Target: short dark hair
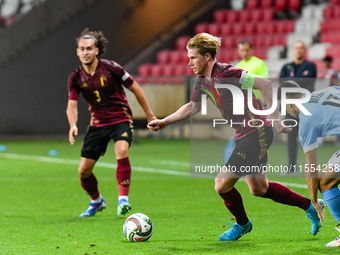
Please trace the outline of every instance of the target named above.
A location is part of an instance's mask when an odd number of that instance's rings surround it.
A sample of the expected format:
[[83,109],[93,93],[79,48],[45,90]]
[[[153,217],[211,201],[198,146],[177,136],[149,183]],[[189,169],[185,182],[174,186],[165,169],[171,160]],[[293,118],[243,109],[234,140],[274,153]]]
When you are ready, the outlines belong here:
[[327,55],[328,56],[324,56],[326,57],[322,60],[325,62],[332,62],[333,60],[333,58],[332,57]]
[[[298,88],[300,88],[299,84],[296,82],[292,80],[286,80],[281,83],[278,89],[277,99],[280,101],[281,99],[281,91],[283,87]],[[296,98],[300,96],[302,94],[297,92],[295,93],[287,93],[287,98]]]
[[106,39],[101,31],[91,31],[87,28],[81,33],[80,37],[76,38],[76,47],[78,47],[79,41],[80,39],[84,38],[84,36],[88,35],[95,38],[98,41],[94,41],[96,46],[99,50],[98,56],[101,57],[105,51],[105,46],[109,43],[107,39]]
[[252,49],[252,45],[250,41],[246,39],[242,40],[238,43],[244,45],[248,44],[251,49]]

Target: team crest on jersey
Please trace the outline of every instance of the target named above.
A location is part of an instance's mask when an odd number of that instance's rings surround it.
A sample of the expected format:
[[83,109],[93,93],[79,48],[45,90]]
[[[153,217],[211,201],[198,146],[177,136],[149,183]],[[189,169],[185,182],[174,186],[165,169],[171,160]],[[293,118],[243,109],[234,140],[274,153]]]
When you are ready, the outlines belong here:
[[107,82],[107,78],[105,76],[101,76],[100,78],[101,86],[105,86]]

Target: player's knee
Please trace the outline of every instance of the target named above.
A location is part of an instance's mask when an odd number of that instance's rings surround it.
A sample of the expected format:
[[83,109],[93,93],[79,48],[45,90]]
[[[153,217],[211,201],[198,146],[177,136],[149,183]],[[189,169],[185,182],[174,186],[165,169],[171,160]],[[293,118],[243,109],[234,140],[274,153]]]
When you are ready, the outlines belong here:
[[92,172],[92,168],[85,168],[81,166],[78,168],[78,171],[80,178],[86,178],[90,176]]
[[215,179],[215,189],[218,194],[223,194],[229,192],[232,188],[233,187],[228,187],[228,185],[226,185],[226,183],[222,180],[224,179]]
[[123,148],[123,147],[121,148],[117,148],[116,151],[116,158],[117,158],[119,159],[128,157],[128,148]]
[[259,187],[255,187],[255,188],[250,189],[250,193],[254,196],[261,197],[266,193],[266,189],[264,188]]

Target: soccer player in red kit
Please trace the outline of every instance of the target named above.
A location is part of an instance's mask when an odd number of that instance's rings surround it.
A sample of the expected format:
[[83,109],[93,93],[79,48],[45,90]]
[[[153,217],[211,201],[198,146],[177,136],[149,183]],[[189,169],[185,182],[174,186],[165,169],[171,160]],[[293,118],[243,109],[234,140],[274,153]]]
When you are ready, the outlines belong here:
[[116,62],[100,58],[105,50],[105,46],[108,42],[101,32],[93,31],[85,29],[77,40],[77,55],[80,59],[81,65],[73,71],[69,77],[68,84],[69,93],[67,111],[67,115],[70,126],[69,135],[69,140],[72,146],[75,142],[74,136],[78,134],[77,122],[78,118],[78,97],[81,92],[89,104],[89,110],[91,114],[91,121],[84,139],[81,154],[80,164],[78,170],[81,181],[81,185],[90,197],[91,201],[88,208],[80,217],[94,216],[96,212],[105,209],[106,204],[98,189],[98,182],[93,172],[93,168],[99,157],[105,153],[108,143],[111,139],[115,142],[114,146],[117,163],[116,177],[117,177],[119,193],[117,215],[123,215],[132,209],[128,199],[130,183],[131,169],[128,154],[128,149],[132,140],[132,132],[133,126],[132,113],[127,101],[123,86],[134,93],[137,100],[142,107],[146,115],[148,121],[156,119],[150,107],[143,91],[135,80],[119,65]]
[[[157,131],[171,124],[188,118],[201,110],[201,95],[206,94],[210,100],[215,102],[222,115],[226,120],[244,124],[232,125],[236,132],[236,146],[229,160],[226,164],[226,169],[218,174],[215,180],[215,189],[224,201],[225,206],[236,217],[236,224],[219,237],[219,241],[234,241],[252,230],[252,224],[248,218],[244,208],[241,195],[234,186],[238,179],[243,176],[253,195],[265,198],[269,198],[276,202],[298,207],[305,210],[312,223],[312,234],[316,235],[321,225],[320,220],[310,200],[302,196],[279,183],[267,181],[266,172],[242,172],[242,166],[264,166],[267,162],[267,151],[273,140],[273,129],[267,116],[254,114],[249,110],[247,102],[249,88],[260,89],[265,104],[271,107],[272,103],[272,85],[270,81],[259,76],[250,74],[241,69],[233,67],[227,64],[217,62],[215,56],[221,44],[221,39],[206,33],[200,33],[188,41],[187,46],[190,67],[198,77],[197,82],[189,102],[174,113],[161,120],[154,120],[147,124],[150,130]],[[233,115],[233,98],[229,89],[214,89],[215,84],[222,83],[224,78],[228,78],[225,83],[232,84],[243,90],[245,115]],[[282,126],[281,121],[273,121],[277,132],[290,132],[291,128]],[[255,109],[261,110],[261,106],[253,94],[252,102]],[[277,109],[271,115],[271,119],[280,120]],[[232,171],[227,166],[231,166],[238,171]],[[258,125],[261,120],[263,125]],[[248,120],[252,123],[250,127]]]

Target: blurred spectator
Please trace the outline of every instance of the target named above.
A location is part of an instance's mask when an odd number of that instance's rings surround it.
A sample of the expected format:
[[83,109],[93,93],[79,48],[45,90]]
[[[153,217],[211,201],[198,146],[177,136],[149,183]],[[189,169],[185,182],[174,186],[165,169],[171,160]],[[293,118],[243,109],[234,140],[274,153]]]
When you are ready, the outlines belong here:
[[[295,80],[301,87],[306,89],[310,91],[310,92],[314,91],[315,80],[317,73],[316,64],[305,59],[306,50],[306,46],[304,42],[300,41],[296,41],[293,47],[294,61],[283,66],[279,78],[279,82],[281,83],[286,80]],[[297,150],[298,125],[296,125],[288,135],[288,145],[289,165],[291,172],[295,172],[294,170],[296,166]],[[296,121],[285,121],[285,125],[295,125],[299,120],[287,113],[286,114],[286,119],[292,119]]]
[[333,58],[330,56],[326,56],[323,60],[325,67],[325,77],[324,75],[325,85],[326,87],[331,86],[339,86],[338,80],[338,76],[339,72],[333,68],[332,69],[332,64]]
[[[265,78],[269,78],[268,74],[268,70],[264,61],[254,56],[253,55],[252,45],[250,41],[246,40],[243,40],[239,42],[238,47],[238,52],[242,60],[237,64],[236,63],[236,67],[242,69],[251,73]],[[256,89],[257,90],[253,90],[254,94],[259,101],[261,99],[261,95],[260,91]]]

